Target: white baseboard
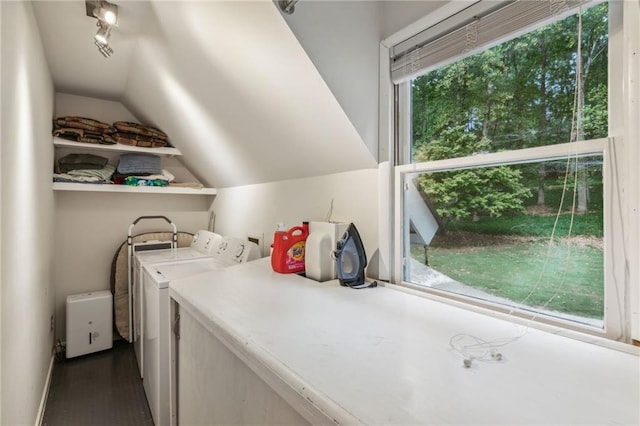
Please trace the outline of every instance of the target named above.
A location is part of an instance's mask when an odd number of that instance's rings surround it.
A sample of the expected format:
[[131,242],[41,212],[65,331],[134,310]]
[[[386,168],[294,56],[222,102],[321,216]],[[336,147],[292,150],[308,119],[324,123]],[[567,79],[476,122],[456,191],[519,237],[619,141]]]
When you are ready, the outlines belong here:
[[39,408],[36,420],[36,426],[41,426],[43,421],[46,404],[50,386],[51,382],[52,374],[55,358],[55,350],[52,354],[49,367],[47,376],[43,391]]

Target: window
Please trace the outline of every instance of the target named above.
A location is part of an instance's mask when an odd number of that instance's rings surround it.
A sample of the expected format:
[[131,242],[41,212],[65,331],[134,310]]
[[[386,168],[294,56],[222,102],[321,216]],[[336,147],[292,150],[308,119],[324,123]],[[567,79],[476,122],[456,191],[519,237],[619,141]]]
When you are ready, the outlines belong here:
[[[492,302],[514,308],[561,318],[600,328],[604,327],[604,282],[602,177],[603,155],[576,156],[572,155],[550,160],[463,169],[449,169],[420,173],[407,173],[404,179],[417,190],[406,190],[405,205],[414,205],[408,212],[409,245],[404,277],[408,282]],[[576,177],[580,173],[586,174],[590,182],[589,210],[581,214],[571,214],[576,209],[574,193]],[[545,170],[546,192],[544,204],[537,204],[531,185],[535,185],[540,169]],[[435,223],[421,219],[421,215],[433,215]]]
[[610,67],[613,62],[609,54],[610,10],[618,6],[604,2],[520,1],[506,5],[483,1],[392,48],[392,77],[397,89],[396,117],[398,130],[396,180],[402,194],[396,198],[401,216],[396,249],[400,254],[397,264],[404,284],[532,319],[619,338],[624,320],[616,280],[611,265],[611,241],[622,236],[606,219],[620,202],[616,172],[615,143],[609,132],[609,112],[621,108],[611,104]]

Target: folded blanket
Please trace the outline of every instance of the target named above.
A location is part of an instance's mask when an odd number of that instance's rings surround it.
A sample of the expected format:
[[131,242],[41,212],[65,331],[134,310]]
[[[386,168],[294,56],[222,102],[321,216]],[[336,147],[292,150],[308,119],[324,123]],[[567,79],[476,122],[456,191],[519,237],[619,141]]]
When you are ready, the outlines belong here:
[[94,119],[83,117],[71,116],[55,118],[54,122],[54,126],[56,129],[61,127],[66,128],[75,128],[82,129],[98,133],[111,133],[115,132],[115,128],[108,124]]
[[68,140],[77,141],[84,136],[84,129],[70,128],[65,127],[63,128],[58,128],[51,133],[55,136]]
[[156,174],[162,174],[161,160],[159,156],[151,154],[137,153],[129,153],[120,155],[120,160],[116,171],[121,174],[131,175]]
[[119,133],[120,132],[137,135],[145,136],[166,141],[168,138],[166,134],[159,129],[133,122],[120,121],[113,123],[113,127],[115,127]]
[[154,138],[147,136],[130,133],[117,132],[113,134],[113,136],[117,143],[134,146],[152,148],[158,148],[167,146],[167,141],[162,139]]
[[99,144],[114,144],[117,142],[112,135],[104,133],[98,133],[76,128],[59,128],[53,131],[53,135],[64,139],[79,142]]
[[72,170],[67,173],[54,173],[53,178],[53,182],[64,182],[87,183],[95,183],[99,184],[108,183],[112,183],[111,178],[115,170],[115,166],[108,164],[103,168],[99,169]]
[[136,182],[139,180],[146,180],[150,181],[157,180],[167,184],[171,183],[176,178],[171,173],[163,169],[162,174],[148,175],[124,175],[116,173],[114,174],[112,179],[115,184],[132,184],[141,185],[145,182],[138,184]]
[[106,144],[111,145],[116,144],[116,141],[112,135],[104,134],[103,133],[102,138],[99,142],[101,144]]
[[115,166],[108,164],[104,168],[100,169],[76,170],[69,171],[67,174],[74,177],[96,177],[102,180],[109,180],[115,171]]
[[113,182],[106,180],[102,180],[96,177],[79,177],[73,176],[66,174],[53,174],[53,182],[79,183],[94,184],[112,184]]
[[65,173],[74,170],[79,170],[100,169],[106,166],[108,162],[108,159],[103,157],[91,154],[69,154],[58,159],[58,168],[61,173]]
[[[168,182],[172,182],[175,178],[173,174],[172,174],[168,171],[164,169],[163,169],[161,174],[154,175],[150,175],[142,176],[146,179],[154,180],[158,179],[159,180],[164,180]],[[140,176],[133,176],[136,177],[142,177]]]

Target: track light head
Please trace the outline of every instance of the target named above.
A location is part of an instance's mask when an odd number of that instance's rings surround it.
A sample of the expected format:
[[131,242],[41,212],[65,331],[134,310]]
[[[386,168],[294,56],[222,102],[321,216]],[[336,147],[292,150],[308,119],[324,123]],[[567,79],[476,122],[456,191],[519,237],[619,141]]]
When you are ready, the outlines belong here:
[[99,21],[103,21],[111,26],[117,26],[118,22],[118,6],[109,2],[105,0],[86,0],[86,7],[87,15],[91,17],[97,18]]
[[117,14],[111,10],[105,10],[103,14],[104,20],[106,22],[110,25],[116,25],[117,21]]
[[98,24],[99,28],[97,32],[94,37],[96,42],[97,42],[104,45],[108,45],[109,37],[110,37],[111,27],[107,25],[101,25],[100,23]]

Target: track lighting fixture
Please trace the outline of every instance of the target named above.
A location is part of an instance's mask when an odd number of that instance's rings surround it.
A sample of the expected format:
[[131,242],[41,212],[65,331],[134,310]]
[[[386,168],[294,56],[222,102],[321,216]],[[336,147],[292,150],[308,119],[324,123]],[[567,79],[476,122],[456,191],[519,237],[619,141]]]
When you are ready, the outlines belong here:
[[109,46],[109,40],[112,28],[117,25],[118,19],[118,6],[105,0],[86,0],[86,15],[97,19],[98,30],[94,37],[94,42],[101,54],[105,57],[110,57],[114,50]]
[[102,25],[100,21],[99,20],[98,25],[99,29],[98,30],[94,37],[96,42],[97,42],[104,45],[108,45],[108,41],[110,36],[111,31],[111,27],[107,25]]
[[285,13],[290,15],[294,13],[295,9],[295,4],[299,1],[297,0],[277,0],[277,3],[280,9]]

